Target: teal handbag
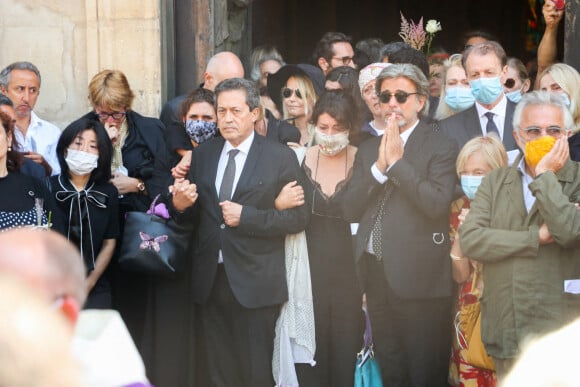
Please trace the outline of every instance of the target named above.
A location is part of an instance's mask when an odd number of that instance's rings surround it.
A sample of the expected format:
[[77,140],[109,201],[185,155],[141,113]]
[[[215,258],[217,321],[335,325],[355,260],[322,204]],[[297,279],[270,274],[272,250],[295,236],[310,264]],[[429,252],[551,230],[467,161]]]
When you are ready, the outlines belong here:
[[383,387],[382,379],[379,365],[374,356],[373,346],[372,329],[368,312],[365,306],[364,310],[366,323],[364,335],[364,342],[362,350],[357,355],[354,379],[354,387]]

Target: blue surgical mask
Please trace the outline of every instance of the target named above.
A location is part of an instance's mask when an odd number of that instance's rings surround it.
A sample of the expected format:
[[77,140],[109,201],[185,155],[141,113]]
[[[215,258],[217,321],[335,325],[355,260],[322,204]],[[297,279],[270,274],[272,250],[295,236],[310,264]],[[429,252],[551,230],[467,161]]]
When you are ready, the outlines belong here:
[[492,77],[490,78],[482,77],[477,79],[469,82],[474,96],[477,101],[483,104],[490,104],[497,100],[499,96],[503,93],[503,87],[500,80],[500,77]]
[[217,134],[217,126],[216,122],[207,121],[201,120],[186,120],[186,131],[192,141],[194,141],[198,144],[200,144],[207,140],[216,136]]
[[481,183],[484,176],[480,175],[476,176],[461,175],[461,186],[463,191],[467,197],[472,201],[475,197],[476,192]]
[[450,87],[445,89],[445,102],[449,107],[455,111],[461,111],[466,109],[470,107],[474,104],[475,100],[470,88],[464,87]]
[[567,107],[570,108],[571,102],[567,93],[563,92],[559,94],[560,95],[564,102]]
[[505,94],[508,99],[515,103],[517,103],[521,100],[522,96],[522,94],[520,90],[514,90],[516,91],[509,92]]

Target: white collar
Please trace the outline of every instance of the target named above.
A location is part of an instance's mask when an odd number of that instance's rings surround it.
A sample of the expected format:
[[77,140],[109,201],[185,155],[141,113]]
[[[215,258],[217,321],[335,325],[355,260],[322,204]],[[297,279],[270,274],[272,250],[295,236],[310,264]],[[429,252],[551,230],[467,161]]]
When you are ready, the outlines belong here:
[[236,149],[243,153],[247,155],[253,142],[255,135],[253,130],[251,134],[236,147],[233,146],[230,142],[226,140],[225,143],[224,147],[224,151],[226,154],[232,149]]

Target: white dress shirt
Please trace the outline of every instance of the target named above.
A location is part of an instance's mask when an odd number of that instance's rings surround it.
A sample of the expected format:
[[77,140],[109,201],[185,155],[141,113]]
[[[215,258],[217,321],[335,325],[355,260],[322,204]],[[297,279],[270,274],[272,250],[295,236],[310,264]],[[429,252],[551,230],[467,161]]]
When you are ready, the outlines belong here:
[[482,129],[482,135],[487,135],[486,129],[488,121],[486,114],[488,112],[494,113],[493,120],[498,130],[500,136],[500,140],[503,141],[504,135],[504,125],[506,116],[507,104],[507,99],[502,92],[502,97],[499,103],[490,110],[485,108],[476,102],[475,104],[480,122],[480,125]]
[[[254,139],[254,132],[252,132],[248,138],[243,141],[236,147],[227,141],[225,141],[219,160],[216,173],[216,182],[215,180],[216,195],[219,193],[225,171],[229,157],[228,152],[233,149],[238,149],[239,153],[235,156],[234,160],[236,165],[235,175],[232,190],[232,196],[235,191],[249,152]],[[223,256],[220,248],[218,260],[218,263],[223,263]]]
[[56,175],[60,174],[60,166],[56,154],[56,147],[62,131],[57,127],[49,122],[41,119],[31,110],[31,116],[30,123],[25,136],[16,126],[14,133],[19,146],[18,151],[25,152],[29,151],[41,154],[52,168],[52,175]]

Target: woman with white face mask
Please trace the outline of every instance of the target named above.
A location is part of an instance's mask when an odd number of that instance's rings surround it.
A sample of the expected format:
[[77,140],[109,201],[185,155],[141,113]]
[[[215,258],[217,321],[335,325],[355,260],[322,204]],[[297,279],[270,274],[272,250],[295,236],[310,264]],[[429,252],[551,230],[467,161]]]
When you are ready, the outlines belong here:
[[303,187],[306,203],[311,212],[310,221],[305,231],[307,240],[314,309],[317,366],[296,365],[299,385],[325,386],[338,386],[352,384],[352,354],[360,350],[362,324],[360,287],[357,280],[352,249],[352,236],[350,224],[343,220],[339,209],[344,187],[350,178],[357,149],[348,142],[354,131],[361,127],[356,106],[351,97],[341,90],[334,90],[323,93],[314,106],[310,122],[314,127],[314,145],[307,147],[303,165],[306,176]]
[[574,134],[568,138],[570,149],[570,158],[575,161],[580,161],[580,136],[578,133],[580,130],[580,76],[576,69],[564,63],[557,63],[548,67],[540,76],[540,81],[539,85],[541,90],[560,94],[571,113],[574,120],[575,127],[573,131]]
[[81,118],[64,129],[58,142],[56,151],[62,174],[51,177],[50,186],[58,206],[65,217],[65,236],[79,248],[86,268],[86,289],[88,296],[84,308],[110,309],[112,305],[111,296],[111,286],[108,280],[103,274],[110,261],[115,249],[116,240],[119,236],[119,217],[118,192],[114,185],[110,183],[112,146],[104,126],[99,121],[88,118]]
[[[482,264],[470,260],[462,254],[458,230],[469,210],[470,201],[474,199],[478,188],[484,176],[494,169],[507,166],[507,155],[503,145],[496,135],[490,135],[483,137],[476,137],[467,142],[459,153],[456,164],[457,173],[460,179],[465,196],[452,203],[451,208],[450,227],[453,244],[450,254],[453,277],[459,286],[457,302],[457,311],[469,304],[478,303],[483,290],[483,283],[481,279]],[[483,386],[493,386],[497,381],[494,370],[479,368],[471,364],[465,359],[463,349],[465,345],[463,338],[467,336],[458,322],[455,328],[457,333],[454,337],[450,366],[449,379],[452,385],[469,385],[473,383]],[[472,279],[476,276],[475,283]]]

